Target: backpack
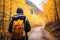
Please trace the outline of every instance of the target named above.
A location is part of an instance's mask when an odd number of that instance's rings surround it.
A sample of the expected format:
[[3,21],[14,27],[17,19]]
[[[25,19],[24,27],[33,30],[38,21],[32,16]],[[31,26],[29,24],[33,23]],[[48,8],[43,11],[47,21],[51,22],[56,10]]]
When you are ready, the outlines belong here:
[[24,20],[22,19],[16,19],[18,20],[14,20],[13,23],[12,31],[14,39],[21,39],[25,37],[26,36],[24,28],[25,24],[24,26]]

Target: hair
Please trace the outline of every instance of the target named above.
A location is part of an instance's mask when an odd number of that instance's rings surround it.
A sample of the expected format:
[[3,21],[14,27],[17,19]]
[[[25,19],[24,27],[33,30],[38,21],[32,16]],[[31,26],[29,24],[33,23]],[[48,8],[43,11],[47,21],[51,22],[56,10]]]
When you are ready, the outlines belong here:
[[21,8],[17,8],[17,12],[15,13],[22,13],[23,15],[23,9]]

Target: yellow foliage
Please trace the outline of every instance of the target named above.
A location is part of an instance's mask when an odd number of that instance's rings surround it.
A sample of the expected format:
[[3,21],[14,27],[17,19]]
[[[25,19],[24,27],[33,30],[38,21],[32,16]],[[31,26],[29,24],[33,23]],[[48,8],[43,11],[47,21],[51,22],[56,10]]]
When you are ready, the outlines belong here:
[[[5,0],[5,15],[6,17],[3,19],[7,21],[8,22],[5,22],[6,31],[7,29],[9,24],[10,16],[13,15],[15,14],[18,7],[19,7],[23,8],[24,12],[25,17],[26,16],[30,23],[31,27],[39,25],[46,25],[46,23],[53,21],[54,21],[55,15],[55,9],[54,4],[54,0],[48,0],[48,3],[46,4],[44,4],[44,11],[42,12],[40,11],[38,15],[34,14],[33,13],[32,15],[30,10],[35,8],[26,4],[25,3],[26,0],[11,0],[13,1],[9,0]],[[0,6],[0,11],[4,11],[1,9],[3,6],[3,0],[1,0],[1,5],[0,3],[1,8]],[[11,15],[10,14],[11,12]]]

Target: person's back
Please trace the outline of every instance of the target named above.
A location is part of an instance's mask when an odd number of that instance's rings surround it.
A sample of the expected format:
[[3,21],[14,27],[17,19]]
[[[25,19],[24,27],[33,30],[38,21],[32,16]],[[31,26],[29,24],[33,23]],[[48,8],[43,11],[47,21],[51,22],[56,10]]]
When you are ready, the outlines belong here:
[[[17,9],[17,14],[12,17],[12,20],[11,23],[9,24],[9,32],[11,32],[13,34],[13,37],[12,40],[20,40],[20,38],[22,38],[21,40],[28,40],[28,38],[27,38],[27,32],[29,32],[31,28],[30,27],[29,21],[26,19],[26,17],[23,15],[23,10],[20,8]],[[23,38],[21,37],[21,35],[24,35],[24,37]],[[20,31],[21,31],[21,35],[20,35]],[[20,28],[20,26],[23,26]],[[16,34],[17,32],[18,34]],[[20,37],[19,39],[18,37]],[[14,25],[14,26],[13,25]],[[17,26],[16,25],[17,25]],[[16,38],[16,39],[15,39]]]

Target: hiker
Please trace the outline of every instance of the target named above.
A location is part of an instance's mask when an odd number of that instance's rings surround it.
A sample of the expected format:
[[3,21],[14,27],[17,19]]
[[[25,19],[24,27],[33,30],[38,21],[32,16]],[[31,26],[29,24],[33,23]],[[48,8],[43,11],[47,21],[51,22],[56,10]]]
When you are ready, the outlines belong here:
[[17,8],[17,11],[15,15],[13,15],[11,20],[9,24],[9,28],[8,29],[11,34],[12,32],[12,36],[11,40],[28,40],[28,35],[27,34],[31,29],[30,24],[28,20],[24,14],[23,13],[23,9],[21,8]]

